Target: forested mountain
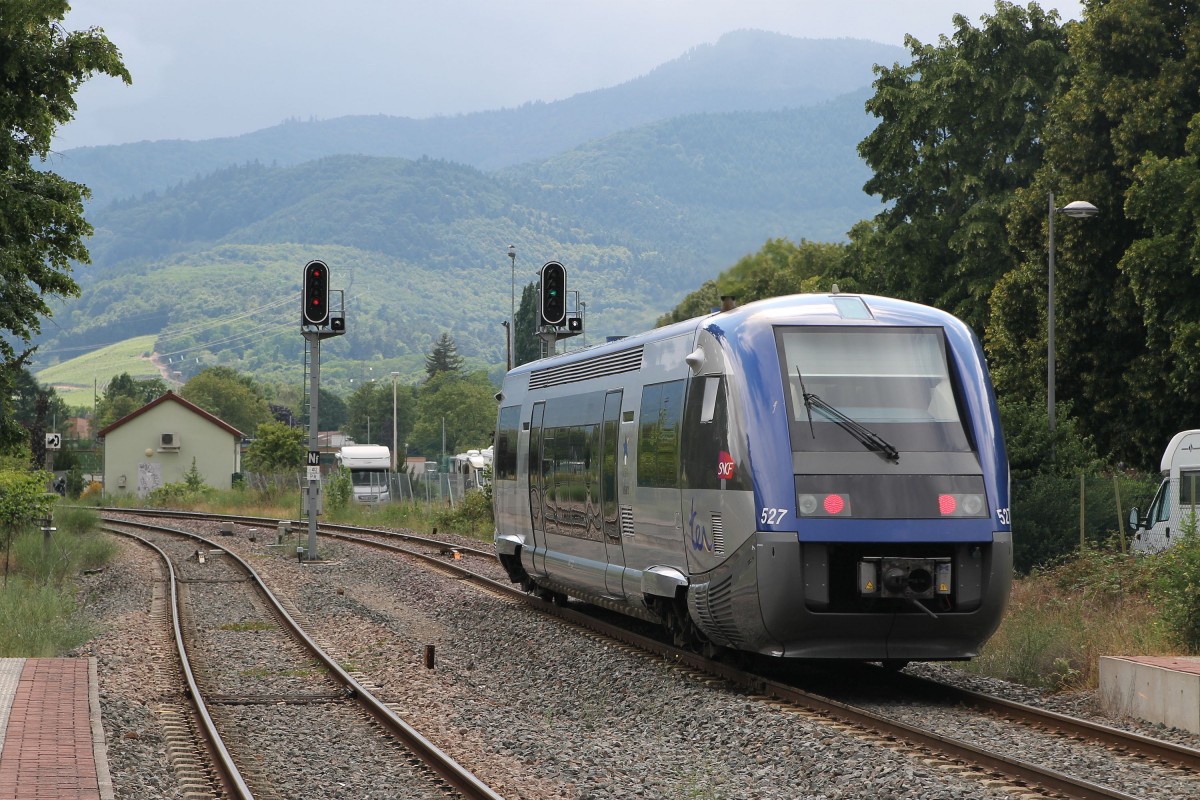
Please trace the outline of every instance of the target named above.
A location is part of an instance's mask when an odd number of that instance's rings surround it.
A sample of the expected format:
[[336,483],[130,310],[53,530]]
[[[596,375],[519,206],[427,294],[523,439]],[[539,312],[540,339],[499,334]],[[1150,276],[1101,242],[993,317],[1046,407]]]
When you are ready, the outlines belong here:
[[909,60],[903,48],[859,40],[805,40],[755,30],[729,33],[714,44],[699,46],[643,76],[620,85],[581,94],[553,103],[529,103],[518,108],[422,119],[364,115],[319,121],[293,121],[241,136],[201,141],[162,141],[71,149],[52,160],[50,167],[63,176],[90,186],[96,206],[174,186],[229,166],[251,162],[287,166],[327,156],[346,154],[445,159],[490,170],[547,158],[588,141],[656,121],[689,114],[773,110],[815,105],[870,85],[873,65]]
[[[771,236],[839,240],[853,223],[875,212],[876,202],[855,189],[867,176],[853,149],[869,127],[860,92],[815,108],[773,112],[693,115],[620,133],[546,160],[493,174],[443,160],[337,156],[289,167],[248,164],[94,212],[93,264],[77,274],[84,294],[56,315],[44,353],[164,331],[158,351],[181,356],[184,375],[214,360],[259,373],[296,362],[298,275],[307,259],[324,258],[346,294],[349,334],[327,345],[337,356],[357,361],[419,356],[440,331],[450,331],[465,356],[502,363],[513,270],[505,253],[509,243],[518,247],[517,286],[526,285],[544,260],[559,259],[569,268],[569,285],[587,305],[590,339],[648,328],[670,303]],[[251,310],[253,323],[238,317]]]
[[[816,42],[743,31],[696,50],[631,83],[556,103],[440,120],[355,119],[287,125],[236,139],[191,143],[150,143],[69,153],[64,163],[92,175],[64,173],[92,184],[98,198],[125,197],[90,207],[92,264],[75,273],[83,295],[62,305],[40,341],[39,366],[47,366],[89,348],[144,334],[160,335],[156,348],[186,378],[207,364],[222,363],[265,377],[295,371],[303,346],[298,327],[299,274],[308,259],[325,259],[345,297],[348,334],[325,343],[327,378],[415,370],[436,337],[447,330],[473,365],[503,365],[510,303],[546,260],[558,259],[568,267],[568,287],[587,307],[587,331],[571,345],[643,330],[687,292],[773,237],[840,241],[853,224],[876,213],[879,204],[860,190],[869,175],[855,149],[874,123],[864,110],[873,58],[899,58],[899,49],[852,41]],[[509,244],[519,253],[515,268],[506,255]],[[840,87],[854,90],[824,99]]]

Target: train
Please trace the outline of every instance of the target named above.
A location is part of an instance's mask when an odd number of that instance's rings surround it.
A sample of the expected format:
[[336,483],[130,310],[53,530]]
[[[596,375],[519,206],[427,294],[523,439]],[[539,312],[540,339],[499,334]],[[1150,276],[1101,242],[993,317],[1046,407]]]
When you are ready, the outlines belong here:
[[892,298],[840,292],[764,299],[520,366],[508,372],[500,389],[493,455],[496,554],[511,581],[549,600],[581,600],[662,625],[676,644],[708,653],[734,651],[786,659],[870,661],[898,668],[913,661],[969,660],[998,627],[1011,590],[1012,558],[1009,470],[995,394],[979,340],[967,324],[940,309]]

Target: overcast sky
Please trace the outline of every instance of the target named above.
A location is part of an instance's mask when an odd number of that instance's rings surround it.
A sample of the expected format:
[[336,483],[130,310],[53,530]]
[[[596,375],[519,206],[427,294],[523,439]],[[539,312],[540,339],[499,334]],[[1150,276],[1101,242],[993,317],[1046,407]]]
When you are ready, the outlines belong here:
[[[79,91],[76,120],[60,130],[54,149],[155,139],[202,139],[246,133],[290,119],[327,119],[355,113],[418,117],[511,107],[532,101],[550,101],[630,80],[732,30],[759,29],[805,38],[861,38],[900,46],[908,33],[929,44],[953,30],[952,16],[960,12],[978,27],[980,16],[994,12],[994,0],[500,0],[75,0],[65,26],[72,31],[99,25],[118,47],[133,78],[132,87],[104,76],[93,78]],[[1071,20],[1080,17],[1081,0],[1047,0],[1039,4]]]

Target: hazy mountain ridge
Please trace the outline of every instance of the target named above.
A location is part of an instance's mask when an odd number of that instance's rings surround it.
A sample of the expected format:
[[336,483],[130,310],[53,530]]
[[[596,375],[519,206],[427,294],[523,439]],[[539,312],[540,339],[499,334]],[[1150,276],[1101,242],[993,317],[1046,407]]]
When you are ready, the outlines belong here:
[[860,40],[808,40],[757,31],[738,31],[723,36],[717,43],[700,46],[638,78],[613,87],[596,90],[551,103],[530,103],[517,108],[422,119],[383,116],[352,116],[320,121],[291,121],[240,136],[199,141],[169,140],[72,149],[51,158],[49,167],[65,177],[92,187],[95,207],[170,187],[233,165],[254,162],[287,166],[331,155],[349,154],[444,159],[491,170],[544,159],[593,139],[642,125],[686,114],[773,110],[815,105],[871,84],[873,64],[907,60],[907,51],[898,47]]

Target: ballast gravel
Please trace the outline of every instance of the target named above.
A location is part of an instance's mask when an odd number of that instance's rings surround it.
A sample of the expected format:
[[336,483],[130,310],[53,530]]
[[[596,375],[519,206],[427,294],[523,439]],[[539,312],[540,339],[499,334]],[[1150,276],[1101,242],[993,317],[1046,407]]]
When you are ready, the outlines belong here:
[[[307,631],[409,723],[505,798],[586,798],[596,800],[643,798],[715,798],[769,800],[831,800],[835,798],[1011,800],[1013,796],[979,776],[901,751],[826,722],[612,644],[409,560],[353,545],[322,540],[322,564],[306,565],[243,536],[219,537],[217,523],[174,522],[232,546],[295,609]],[[101,632],[75,654],[98,657],[103,718],[116,797],[150,800],[185,797],[169,761],[153,695],[165,688],[148,689],[146,653],[162,635],[150,618],[151,588],[158,576],[154,558],[122,539],[122,554],[105,572],[84,578],[84,611]],[[908,670],[1015,700],[1053,706],[1059,711],[1099,717],[1090,695],[1050,699],[1033,690],[972,675],[947,666],[921,664]],[[311,734],[315,755],[306,769],[339,768],[337,743],[298,729],[293,735]],[[280,797],[317,799],[320,781],[299,773],[277,787]],[[1021,757],[1046,764],[1064,755],[1031,736]],[[1132,785],[1117,787],[1139,797],[1181,796],[1177,787]],[[380,797],[389,797],[386,764],[361,765],[380,774]],[[442,533],[445,543],[486,549],[488,545]],[[1197,746],[1192,736],[1155,730],[1147,733]],[[945,726],[974,724],[964,715],[947,715]],[[432,646],[433,668],[425,666]],[[1135,770],[1127,780],[1144,780]]]

